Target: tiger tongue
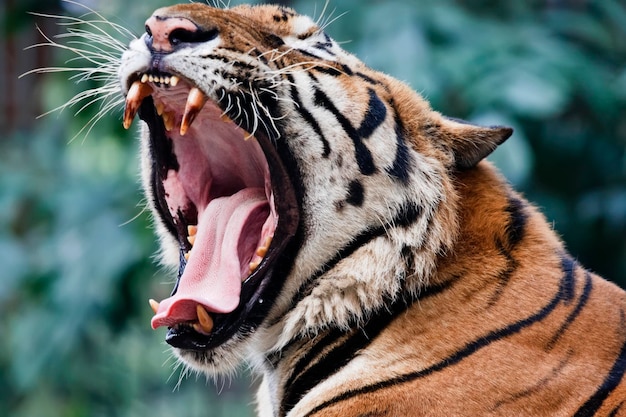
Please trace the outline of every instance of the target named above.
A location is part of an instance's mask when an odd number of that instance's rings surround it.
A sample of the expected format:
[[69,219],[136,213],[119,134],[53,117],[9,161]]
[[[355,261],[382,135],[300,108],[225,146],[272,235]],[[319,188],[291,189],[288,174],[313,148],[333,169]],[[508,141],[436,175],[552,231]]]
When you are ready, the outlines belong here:
[[197,321],[197,304],[203,305],[208,312],[229,313],[238,307],[242,276],[242,260],[238,256],[247,252],[246,247],[255,247],[268,213],[268,202],[263,188],[245,188],[232,196],[218,198],[212,201],[198,216],[198,232],[189,260],[181,277],[175,294],[161,302],[151,324],[153,329],[163,326],[170,327],[180,323]]

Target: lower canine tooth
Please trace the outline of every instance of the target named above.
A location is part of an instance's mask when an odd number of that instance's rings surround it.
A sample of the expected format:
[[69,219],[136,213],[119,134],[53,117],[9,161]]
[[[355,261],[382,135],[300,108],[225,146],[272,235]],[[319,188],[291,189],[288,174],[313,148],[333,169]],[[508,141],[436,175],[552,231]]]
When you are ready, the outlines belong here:
[[123,121],[123,125],[125,129],[128,129],[136,115],[140,105],[144,98],[145,98],[154,92],[150,86],[139,81],[135,81],[130,87],[126,97],[126,102]]
[[149,302],[150,306],[154,312],[156,314],[158,310],[159,306],[159,304],[156,300],[152,299],[150,299]]
[[[198,318],[198,322],[201,332],[207,334],[211,332],[214,324],[213,320],[206,310],[202,305],[198,304],[196,310]],[[194,322],[194,329],[198,330],[196,327]]]

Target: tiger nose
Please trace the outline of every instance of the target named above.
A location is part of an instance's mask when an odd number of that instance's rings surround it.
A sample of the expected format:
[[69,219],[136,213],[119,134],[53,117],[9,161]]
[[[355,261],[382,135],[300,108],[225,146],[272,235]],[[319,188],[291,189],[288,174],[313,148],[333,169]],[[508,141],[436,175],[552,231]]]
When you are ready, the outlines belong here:
[[145,28],[147,35],[145,39],[146,44],[152,52],[165,53],[173,52],[176,48],[191,43],[196,43],[214,39],[218,33],[217,29],[204,30],[198,27],[195,23],[188,19],[179,17],[164,17],[157,15],[153,15],[145,22]]

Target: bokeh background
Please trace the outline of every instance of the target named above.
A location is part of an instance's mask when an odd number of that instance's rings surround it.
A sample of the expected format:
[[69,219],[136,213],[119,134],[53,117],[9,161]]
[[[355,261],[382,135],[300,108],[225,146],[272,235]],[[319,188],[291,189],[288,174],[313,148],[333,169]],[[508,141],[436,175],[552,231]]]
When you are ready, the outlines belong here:
[[[84,64],[66,61],[73,56],[51,48],[23,49],[42,40],[35,27],[51,36],[64,30],[53,21],[26,13],[80,14],[78,6],[54,0],[3,0],[0,4],[0,320],[0,415],[14,417],[175,416],[251,416],[254,384],[246,368],[235,377],[213,381],[197,375],[181,376],[163,342],[164,332],[149,329],[150,312],[146,299],[166,297],[173,281],[154,261],[156,245],[139,188],[136,132],[121,129],[121,107],[97,123],[91,132],[71,140],[100,109],[95,105],[76,115],[77,107],[37,119],[37,115],[61,105],[79,91],[96,85],[91,82],[75,83],[62,74],[17,76],[33,68]],[[623,0],[538,0],[516,1],[474,0],[331,0],[325,15],[337,18],[326,30],[368,64],[408,82],[447,115],[485,124],[503,124],[515,127],[515,135],[491,157],[517,188],[542,209],[583,265],[626,287],[626,6]],[[79,0],[140,35],[146,18],[166,1]],[[320,16],[324,1],[283,1],[305,14]]]

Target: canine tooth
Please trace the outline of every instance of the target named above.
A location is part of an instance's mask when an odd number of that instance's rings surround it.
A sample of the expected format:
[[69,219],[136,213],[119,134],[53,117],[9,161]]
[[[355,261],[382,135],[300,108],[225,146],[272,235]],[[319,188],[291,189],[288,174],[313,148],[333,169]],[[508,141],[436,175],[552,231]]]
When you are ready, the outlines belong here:
[[147,82],[149,78],[147,74],[143,74],[141,78],[141,82],[144,83],[146,83]]
[[175,87],[179,82],[180,80],[180,78],[176,76],[172,76],[170,79],[170,82],[171,86]]
[[191,235],[187,237],[188,242],[193,246],[195,242],[196,238],[195,234],[194,236],[192,236]]
[[188,225],[187,230],[188,232],[188,236],[194,236],[197,234],[198,228],[196,225]]
[[196,117],[199,114],[207,100],[207,96],[200,90],[195,87],[190,90],[187,101],[180,129],[181,136],[185,135]]
[[222,121],[227,123],[232,122],[232,121],[228,115],[224,113],[220,116],[220,118]]
[[190,252],[186,252],[184,255],[185,260],[188,261],[190,257]]
[[149,299],[149,302],[150,306],[154,312],[156,314],[158,310],[159,306],[159,302],[153,299]]
[[144,98],[150,95],[153,91],[150,86],[139,81],[135,81],[131,86],[127,94],[123,122],[124,129],[128,129],[136,115],[140,105]]
[[198,304],[196,310],[198,317],[198,322],[199,326],[202,331],[201,333],[205,333],[206,334],[210,333],[213,328],[213,320],[206,310],[202,305]]

